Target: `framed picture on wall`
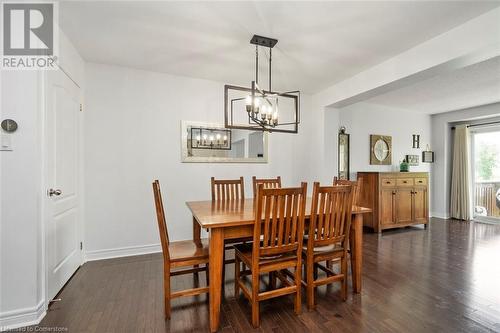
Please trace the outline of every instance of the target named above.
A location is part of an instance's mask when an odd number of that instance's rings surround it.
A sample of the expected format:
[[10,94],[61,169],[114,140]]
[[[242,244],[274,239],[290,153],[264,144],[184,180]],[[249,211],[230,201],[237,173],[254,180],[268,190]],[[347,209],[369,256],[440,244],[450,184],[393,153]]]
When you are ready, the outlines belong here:
[[370,165],[392,165],[392,137],[383,135],[370,135]]
[[408,164],[408,165],[413,166],[418,166],[419,164],[419,156],[417,155],[406,155],[405,159]]

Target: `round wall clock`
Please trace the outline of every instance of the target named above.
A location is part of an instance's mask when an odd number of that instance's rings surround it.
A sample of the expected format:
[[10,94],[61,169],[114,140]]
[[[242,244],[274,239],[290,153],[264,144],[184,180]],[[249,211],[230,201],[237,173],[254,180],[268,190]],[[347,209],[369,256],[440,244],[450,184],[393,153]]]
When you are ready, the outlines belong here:
[[17,123],[14,120],[10,119],[6,119],[1,122],[1,126],[4,131],[8,133],[12,133],[16,131],[18,127]]
[[371,148],[370,157],[370,164],[381,165],[390,165],[392,162],[392,137],[390,136],[374,135],[370,135]]

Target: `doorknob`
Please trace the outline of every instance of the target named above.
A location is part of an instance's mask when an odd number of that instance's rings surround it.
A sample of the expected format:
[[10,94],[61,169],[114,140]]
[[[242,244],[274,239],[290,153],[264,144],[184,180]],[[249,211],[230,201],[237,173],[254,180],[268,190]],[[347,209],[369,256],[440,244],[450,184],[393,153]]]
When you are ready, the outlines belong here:
[[48,196],[58,196],[62,194],[62,191],[59,189],[52,189],[52,188],[47,191]]

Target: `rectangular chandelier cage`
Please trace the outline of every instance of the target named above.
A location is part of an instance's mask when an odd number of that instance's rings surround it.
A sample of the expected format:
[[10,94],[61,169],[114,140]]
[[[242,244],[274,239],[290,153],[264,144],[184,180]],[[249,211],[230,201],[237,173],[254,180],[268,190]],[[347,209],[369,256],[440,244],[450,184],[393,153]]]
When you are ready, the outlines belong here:
[[[224,98],[224,116],[226,128],[250,130],[259,130],[271,132],[298,133],[298,126],[300,122],[300,91],[278,92],[272,90],[272,73],[271,69],[272,59],[272,49],[277,42],[276,39],[254,35],[250,43],[256,45],[256,63],[255,80],[251,82],[251,87],[245,87],[230,85],[225,85]],[[261,46],[269,48],[269,88],[265,90],[259,87],[258,78],[259,71],[258,68],[258,47]]]
[[231,150],[231,129],[214,128],[194,127],[190,127],[190,145],[192,149],[202,149],[225,150]]

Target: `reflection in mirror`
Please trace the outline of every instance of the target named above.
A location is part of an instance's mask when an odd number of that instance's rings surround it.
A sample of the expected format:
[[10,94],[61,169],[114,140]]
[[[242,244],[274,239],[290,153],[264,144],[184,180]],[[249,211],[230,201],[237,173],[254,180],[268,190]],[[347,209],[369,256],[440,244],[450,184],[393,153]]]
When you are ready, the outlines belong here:
[[192,122],[182,122],[182,162],[218,162],[267,163],[267,132],[259,131],[232,129],[226,129],[223,125]]

